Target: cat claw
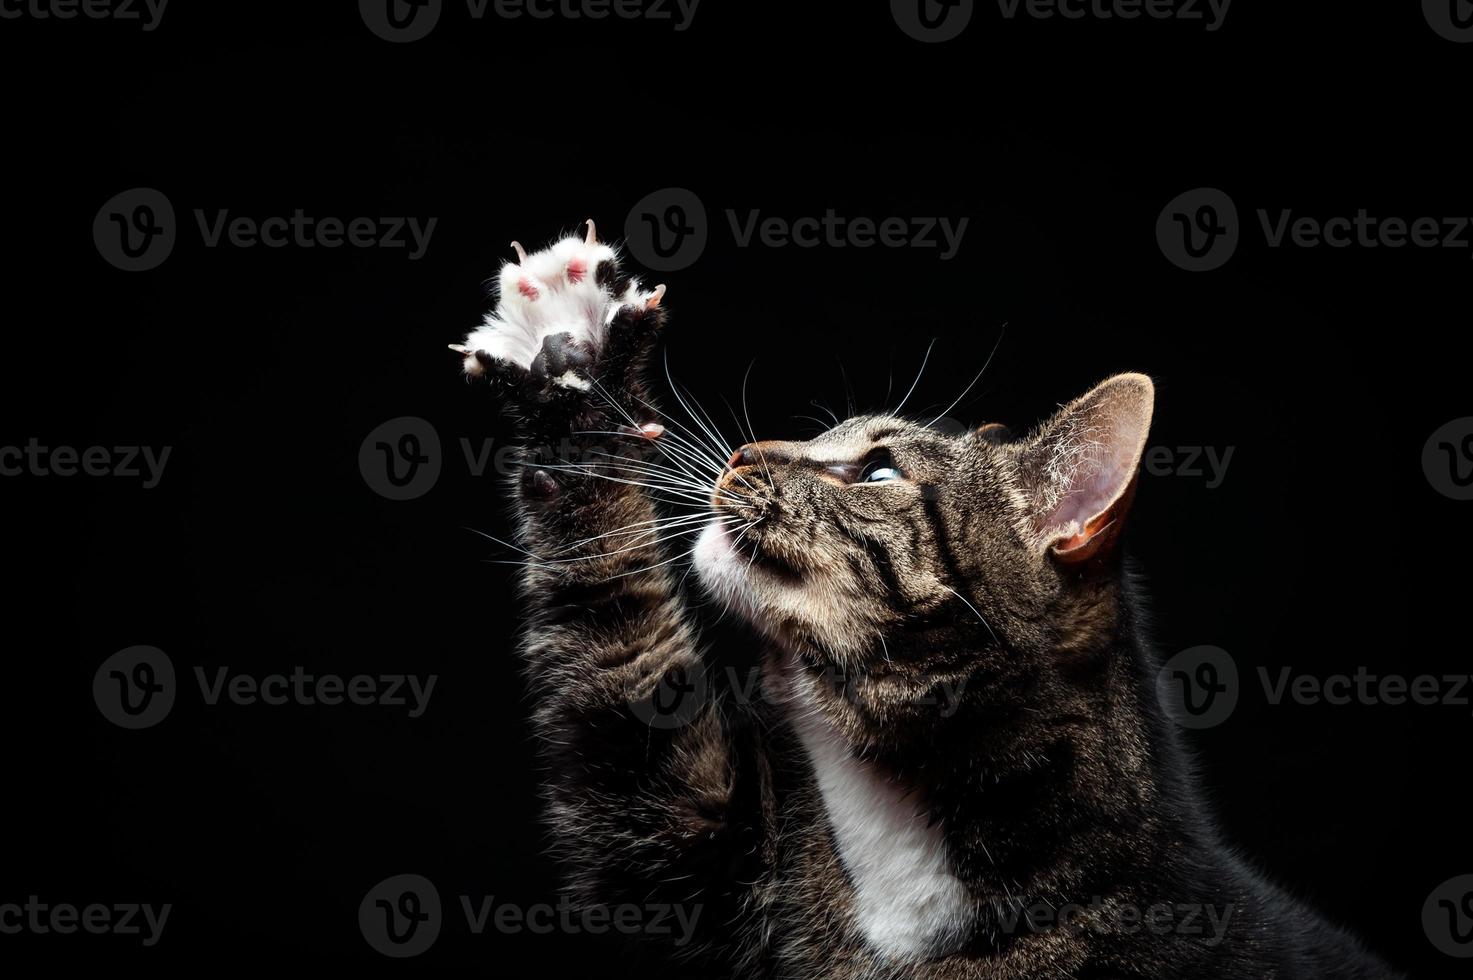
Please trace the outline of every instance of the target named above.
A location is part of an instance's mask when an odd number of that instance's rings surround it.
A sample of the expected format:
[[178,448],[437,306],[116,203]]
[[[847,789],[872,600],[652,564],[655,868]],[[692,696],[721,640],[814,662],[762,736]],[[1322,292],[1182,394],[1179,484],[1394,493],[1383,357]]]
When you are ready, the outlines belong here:
[[556,497],[560,490],[558,483],[546,469],[523,470],[522,478],[524,490],[531,498],[542,501],[549,501]]
[[646,309],[654,309],[658,307],[666,292],[666,284],[658,284],[646,302]]
[[592,218],[586,220],[587,230],[585,240],[585,245],[590,246],[598,244],[596,233],[596,227]]
[[656,440],[666,432],[664,425],[657,423],[645,423],[637,427],[626,425],[621,426],[620,430],[623,434],[652,441]]
[[522,245],[516,241],[512,241],[510,244],[515,251],[518,257],[518,264],[524,264],[527,259],[527,255]]
[[498,358],[485,350],[473,348],[466,345],[452,343],[446,346],[464,360],[464,369],[468,381],[492,378],[497,378],[509,385],[518,385],[525,374],[525,369],[516,364]]

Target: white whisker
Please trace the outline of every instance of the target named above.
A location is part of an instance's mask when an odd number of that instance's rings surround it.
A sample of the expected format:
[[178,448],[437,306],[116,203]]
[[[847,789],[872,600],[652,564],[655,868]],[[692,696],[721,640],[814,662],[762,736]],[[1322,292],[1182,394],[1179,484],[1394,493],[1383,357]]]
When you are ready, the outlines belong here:
[[842,422],[837,415],[830,409],[827,406],[820,404],[816,399],[810,400],[810,405],[827,413],[833,420],[833,425],[838,425]]
[[1007,325],[1003,324],[1000,334],[982,368],[957,398],[947,408],[926,424],[927,428],[946,416],[956,407],[972,388],[980,380],[995,356],[1005,335]]
[[897,407],[888,414],[893,417],[898,416],[919,384],[923,375],[937,341],[934,337],[929,344],[915,379]]
[[649,530],[664,531],[677,526],[694,525],[702,525],[713,520],[726,522],[740,520],[733,515],[700,513],[669,518],[658,518],[629,525],[573,542],[553,552],[555,556],[602,539],[640,533],[644,533]]
[[977,617],[987,629],[993,640],[996,644],[1000,642],[990,626],[982,615],[970,601],[958,591],[948,586],[942,585],[945,588],[962,601]]

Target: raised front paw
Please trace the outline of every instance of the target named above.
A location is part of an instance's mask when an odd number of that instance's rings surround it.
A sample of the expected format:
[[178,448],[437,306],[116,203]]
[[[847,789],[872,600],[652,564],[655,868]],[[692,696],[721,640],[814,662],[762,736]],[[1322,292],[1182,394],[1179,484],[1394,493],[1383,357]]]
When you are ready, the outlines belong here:
[[467,377],[490,380],[534,414],[540,409],[588,404],[591,397],[613,398],[639,382],[638,374],[663,321],[663,284],[644,291],[637,278],[620,276],[616,250],[599,242],[591,219],[584,238],[567,237],[541,252],[528,255],[519,243],[512,242],[518,260],[505,264],[500,272],[498,306],[463,343],[449,346],[462,356]]

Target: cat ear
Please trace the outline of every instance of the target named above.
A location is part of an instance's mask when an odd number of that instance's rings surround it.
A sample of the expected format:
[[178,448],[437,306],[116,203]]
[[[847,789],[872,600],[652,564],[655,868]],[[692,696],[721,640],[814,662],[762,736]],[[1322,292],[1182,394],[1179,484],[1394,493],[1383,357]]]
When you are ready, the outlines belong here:
[[1133,497],[1140,460],[1144,450],[1153,411],[1154,386],[1146,375],[1130,373],[1111,377],[1066,406],[1023,443],[1018,459],[1037,547],[1050,552],[1060,563],[1075,564],[1107,553],[1116,542]]
[[1002,445],[1012,442],[1014,437],[1010,429],[1001,423],[994,422],[983,425],[973,432],[974,437],[982,441],[997,445]]

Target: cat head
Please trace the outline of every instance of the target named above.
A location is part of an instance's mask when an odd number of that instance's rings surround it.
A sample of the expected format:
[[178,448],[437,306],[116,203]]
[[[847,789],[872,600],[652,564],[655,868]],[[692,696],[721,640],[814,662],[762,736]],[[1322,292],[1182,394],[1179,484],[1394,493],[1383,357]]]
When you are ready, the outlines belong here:
[[714,522],[704,530],[695,550],[695,568],[706,589],[795,658],[875,677],[966,672],[980,651],[1036,651],[1089,646],[1112,626],[1102,618],[1101,589],[1118,576],[1117,546],[1150,424],[1155,393],[1151,380],[1139,373],[1112,377],[1061,409],[1032,433],[1016,440],[997,424],[955,436],[891,416],[855,417],[806,442],[757,442],[735,452],[717,486],[714,507],[743,523]]

